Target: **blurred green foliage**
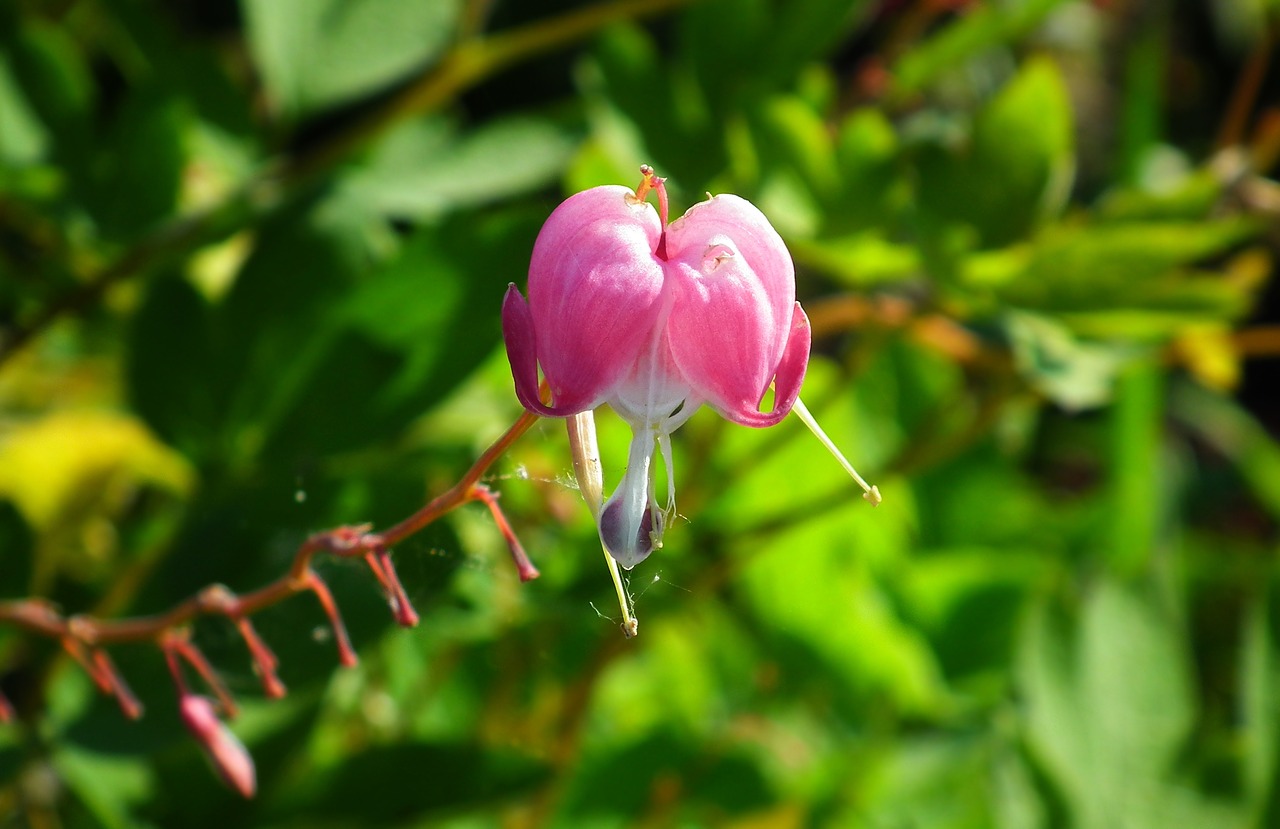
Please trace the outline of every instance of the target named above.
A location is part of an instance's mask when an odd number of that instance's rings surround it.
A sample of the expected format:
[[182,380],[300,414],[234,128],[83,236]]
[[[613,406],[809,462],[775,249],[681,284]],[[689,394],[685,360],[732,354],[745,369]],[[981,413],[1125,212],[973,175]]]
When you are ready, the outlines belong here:
[[[831,434],[885,494],[874,511],[794,421],[757,433],[700,413],[675,438],[681,513],[664,549],[630,575],[641,636],[623,640],[590,518],[573,488],[564,429],[544,421],[495,468],[492,484],[544,577],[521,586],[487,513],[463,507],[394,551],[422,625],[396,630],[371,578],[358,566],[323,561],[363,661],[339,671],[323,616],[306,597],[269,609],[254,620],[280,657],[288,698],[265,701],[231,625],[205,620],[194,633],[244,704],[234,727],[257,759],[259,797],[246,803],[221,785],[181,726],[160,653],[140,645],[111,651],[148,710],[130,724],[50,642],[0,628],[0,684],[22,721],[0,727],[0,826],[222,826],[1160,828],[1280,825],[1280,465],[1276,301],[1266,290],[1277,248],[1278,74],[1266,61],[1280,25],[1276,1],[1048,0],[737,0],[525,3],[478,0],[244,0],[239,5],[141,0],[3,0],[0,28],[0,596],[45,596],[71,613],[156,613],[214,581],[245,591],[278,575],[307,534],[346,522],[388,526],[449,485],[519,413],[500,343],[498,308],[508,282],[521,283],[538,227],[564,194],[602,183],[636,184],[641,162],[668,176],[677,214],[707,191],[740,193],[762,207],[791,246],[817,341],[804,394]],[[625,464],[624,427],[600,417],[608,486]]]

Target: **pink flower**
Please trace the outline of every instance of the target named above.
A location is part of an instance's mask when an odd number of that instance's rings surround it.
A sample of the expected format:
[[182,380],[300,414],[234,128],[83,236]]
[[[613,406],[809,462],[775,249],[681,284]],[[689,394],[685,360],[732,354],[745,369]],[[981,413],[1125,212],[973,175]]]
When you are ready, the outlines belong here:
[[[569,197],[546,221],[533,248],[526,302],[513,283],[503,305],[503,331],[518,398],[531,412],[563,418],[609,403],[634,429],[628,466],[622,482],[600,511],[599,532],[606,548],[623,567],[631,568],[656,548],[675,509],[669,436],[705,402],[731,421],[756,428],[776,424],[794,407],[803,380],[810,350],[810,323],[795,299],[794,266],[783,241],[762,213],[749,202],[732,194],[711,197],[668,225],[664,183],[646,167],[638,193],[621,186],[600,186]],[[662,452],[669,482],[666,504],[657,504],[651,469],[655,443]],[[539,398],[539,366],[551,394],[549,405]],[[775,402],[767,413],[759,407],[772,384]],[[658,193],[657,212],[643,198],[651,188]]]

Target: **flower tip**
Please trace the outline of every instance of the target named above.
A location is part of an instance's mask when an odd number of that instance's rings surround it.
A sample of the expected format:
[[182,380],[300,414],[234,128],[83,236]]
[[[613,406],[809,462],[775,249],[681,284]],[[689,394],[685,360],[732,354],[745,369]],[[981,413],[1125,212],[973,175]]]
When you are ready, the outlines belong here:
[[640,514],[636,516],[634,508],[627,510],[629,505],[623,499],[611,498],[601,512],[599,526],[600,538],[606,550],[622,568],[629,571],[644,560],[656,549],[660,549],[663,526],[662,514],[646,505]]
[[872,485],[869,490],[864,493],[862,497],[874,507],[878,506],[882,503],[882,498],[878,486]]

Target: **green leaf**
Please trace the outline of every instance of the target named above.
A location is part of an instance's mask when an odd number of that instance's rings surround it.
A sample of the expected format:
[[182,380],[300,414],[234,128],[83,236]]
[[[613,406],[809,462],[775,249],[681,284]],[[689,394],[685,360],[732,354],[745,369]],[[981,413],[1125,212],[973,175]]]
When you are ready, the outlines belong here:
[[329,824],[336,820],[354,821],[363,826],[403,826],[406,822],[455,813],[462,809],[490,809],[525,796],[548,778],[545,764],[513,752],[472,743],[437,743],[415,742],[373,747],[351,755],[339,766],[316,774],[307,787],[306,797],[298,802],[288,800],[272,804],[278,812],[276,819],[302,820],[310,824]]
[[1089,731],[1096,740],[1098,772],[1109,777],[1104,790],[1121,799],[1126,789],[1136,781],[1166,773],[1189,734],[1195,716],[1185,643],[1177,636],[1178,628],[1150,599],[1111,583],[1099,584],[1087,602],[1081,628],[1079,693],[1091,721]]
[[615,123],[625,134],[628,148],[635,147],[634,139],[639,138],[639,150],[648,154],[643,162],[653,164],[659,173],[669,178],[668,188],[677,188],[698,198],[726,163],[724,124],[716,115],[717,109],[732,105],[727,101],[705,98],[698,87],[676,67],[671,67],[650,35],[635,25],[618,25],[605,30],[593,54],[606,110],[622,115]]
[[1248,486],[1249,493],[1273,519],[1280,518],[1280,445],[1268,430],[1254,416],[1235,401],[1195,385],[1184,384],[1178,386],[1170,396],[1170,411],[1184,427],[1190,430],[1231,461]]
[[1021,626],[1016,661],[1016,674],[1020,695],[1025,701],[1023,724],[1031,749],[1054,785],[1074,804],[1088,799],[1093,762],[1089,714],[1077,688],[1077,637],[1064,613],[1042,602]]
[[[690,64],[694,80],[703,93],[713,118],[720,117],[734,109],[744,98],[744,88],[756,83],[755,73],[741,71],[744,66],[759,67],[756,62],[761,44],[773,30],[777,21],[773,20],[769,0],[705,0],[693,4],[679,17],[680,53]],[[714,43],[716,48],[707,48],[708,43]]]
[[[300,205],[281,213],[258,229],[253,251],[245,261],[231,289],[219,304],[213,321],[217,372],[209,379],[220,406],[217,425],[224,436],[221,450],[231,466],[254,459],[266,447],[291,451],[311,441],[309,452],[321,452],[336,445],[348,445],[359,417],[349,410],[340,418],[336,415],[349,403],[317,407],[312,427],[291,433],[282,425],[296,411],[308,386],[315,383],[326,360],[346,359],[346,366],[330,365],[330,399],[354,383],[367,383],[377,389],[377,375],[388,376],[395,368],[395,355],[358,351],[359,343],[345,353],[339,345],[343,331],[328,324],[332,312],[370,264],[372,231],[380,225],[345,202],[337,200]],[[381,362],[376,374],[370,362]]]
[[921,208],[940,222],[970,225],[978,232],[980,247],[1006,245],[1026,235],[1043,218],[1059,210],[1069,190],[1074,167],[1071,110],[1066,87],[1057,65],[1048,59],[1033,59],[977,114],[967,143],[958,148],[927,147],[919,157],[919,196]]
[[993,825],[993,799],[987,786],[973,784],[989,777],[990,754],[993,747],[987,740],[967,734],[927,734],[904,736],[887,755],[860,798],[873,807],[870,811],[885,827],[989,827]]
[[163,440],[195,460],[216,449],[212,442],[216,433],[222,405],[213,379],[216,375],[211,326],[211,312],[198,292],[185,279],[170,276],[155,279],[149,284],[141,307],[134,316],[130,333],[126,376],[131,404]]
[[863,108],[853,111],[841,122],[836,138],[835,153],[843,188],[827,212],[826,231],[833,233],[884,227],[900,214],[909,196],[905,179],[899,163],[900,145],[894,126],[880,109]]
[[1142,572],[1155,554],[1168,509],[1167,476],[1161,473],[1165,463],[1161,453],[1164,425],[1165,401],[1163,367],[1153,361],[1136,362],[1120,375],[1111,427],[1111,463],[1110,544],[1108,562],[1117,575],[1132,577]]
[[130,238],[157,225],[175,212],[187,155],[186,131],[190,116],[188,109],[180,99],[167,97],[158,88],[137,91],[126,103],[113,126],[101,156],[97,159],[91,199],[96,216],[104,232],[122,238]]
[[36,162],[44,156],[49,138],[48,131],[28,102],[4,52],[0,52],[0,110],[6,114],[0,121],[0,159],[5,165],[21,166]]
[[424,229],[407,244],[393,262],[350,294],[337,319],[371,341],[402,354],[402,366],[374,395],[374,403],[393,407],[407,416],[421,412],[442,399],[486,357],[498,342],[497,314],[505,287],[527,272],[529,254],[543,217],[540,212],[510,211],[484,216],[461,216],[437,228]]
[[865,16],[873,10],[875,4],[867,0],[791,0],[776,6],[775,18],[764,30],[764,40],[758,44],[757,55],[768,54],[768,60],[763,62],[760,73],[778,86],[790,82],[807,64],[821,59]]
[[251,48],[273,103],[289,117],[306,115],[371,94],[431,64],[451,41],[459,14],[458,0],[436,0],[426,3],[415,0],[243,0]]
[[1241,818],[1239,806],[1212,801],[1175,777],[1175,765],[1196,720],[1186,643],[1177,634],[1178,628],[1146,592],[1101,581],[1087,594],[1076,623],[1044,606],[1038,609],[1025,629],[1019,652],[1018,678],[1027,704],[1026,725],[1031,746],[1064,796],[1076,826],[1092,829],[1119,826],[1229,827]]
[[817,240],[797,239],[790,241],[788,246],[798,264],[819,270],[839,284],[860,288],[909,279],[918,276],[922,271],[923,265],[917,247],[889,242],[880,231],[872,230],[860,234]]
[[1017,368],[1041,393],[1068,410],[1089,409],[1110,401],[1116,376],[1123,366],[1135,356],[1134,348],[1126,344],[1094,343],[1079,339],[1063,324],[1045,316],[1024,312],[1011,312],[1005,315],[1003,322],[1011,343]]
[[[962,279],[971,287],[988,289],[1008,304],[1047,312],[1085,314],[1081,322],[1104,321],[1106,314],[1135,309],[1145,315],[1164,313],[1172,320],[1229,318],[1243,313],[1249,305],[1250,285],[1186,271],[1187,266],[1226,251],[1258,234],[1257,225],[1245,219],[1229,219],[1206,223],[1190,222],[1135,223],[1058,227],[1045,232],[1029,246],[975,256],[966,261]],[[1158,333],[1168,328],[1149,325],[1145,328]]]
[[0,590],[0,598],[24,598],[31,585],[32,571],[35,561],[36,552],[33,533],[16,505],[8,499],[0,499],[0,571],[5,574]]
[[1126,221],[1148,222],[1207,219],[1222,195],[1223,184],[1219,176],[1206,168],[1170,184],[1165,182],[1159,189],[1137,186],[1119,187],[1106,194],[1098,205],[1097,214],[1100,219],[1111,222]]
[[940,684],[937,666],[924,638],[898,615],[889,596],[864,561],[859,561],[854,550],[875,549],[880,556],[892,537],[872,526],[862,527],[863,542],[850,537],[853,522],[884,524],[891,501],[887,501],[873,514],[856,508],[862,504],[850,495],[850,507],[794,525],[766,539],[751,541],[751,557],[739,568],[738,585],[762,623],[800,653],[810,653],[824,670],[834,671],[853,699],[887,700],[896,708],[913,712],[927,712],[939,703]]
[[93,816],[107,829],[132,829],[138,825],[134,818],[135,805],[153,795],[154,781],[141,759],[126,760],[116,756],[109,757],[69,747],[63,747],[54,755],[53,762],[61,778]]
[[[62,129],[84,122],[94,97],[94,86],[85,55],[66,28],[39,20],[27,19],[15,30],[0,36],[5,43],[8,67],[24,98],[40,121],[51,128]],[[88,146],[91,136],[55,136],[55,140],[78,139],[76,146]]]
[[941,76],[954,71],[966,61],[996,47],[1007,45],[1040,22],[1050,11],[1062,4],[1063,0],[1027,0],[1023,2],[984,4],[968,11],[922,43],[904,53],[892,70],[893,88],[896,94],[905,96],[918,93]]
[[635,743],[623,745],[609,752],[598,752],[585,763],[576,777],[564,811],[575,818],[570,825],[583,825],[582,818],[600,815],[628,817],[642,813],[651,800],[651,792],[664,781],[678,781],[685,792],[683,808],[712,806],[716,815],[737,815],[761,808],[771,802],[770,786],[759,765],[747,756],[706,744],[693,743],[680,734],[659,728]]
[[1276,662],[1276,643],[1272,634],[1267,601],[1255,601],[1249,609],[1245,622],[1240,666],[1241,714],[1243,722],[1240,732],[1243,743],[1243,769],[1246,793],[1260,825],[1265,825],[1267,812],[1274,814],[1280,794],[1276,786],[1277,751],[1280,747],[1280,707],[1277,703],[1277,686],[1280,682],[1280,667]]
[[794,169],[801,177],[815,196],[828,197],[835,193],[840,185],[832,141],[827,127],[820,115],[806,102],[795,96],[776,96],[760,103],[750,114],[753,126],[757,132],[758,156],[764,168],[775,169],[784,166]]
[[1009,665],[1014,649],[1014,638],[1025,603],[1033,588],[1048,572],[1051,564],[1040,550],[1004,550],[981,548],[950,548],[930,551],[914,563],[900,588],[912,616],[929,635],[940,663],[949,679],[964,678],[980,671],[1005,671]]
[[[280,319],[258,323],[267,326],[255,335],[263,350],[252,356],[254,375],[238,394],[254,436],[277,458],[295,458],[358,448],[402,432],[413,420],[439,403],[498,345],[499,333],[497,315],[505,288],[528,271],[528,252],[546,215],[540,211],[507,210],[486,215],[461,214],[439,227],[422,230],[388,265],[374,269],[354,261],[342,265],[339,258],[319,265],[337,280],[330,299],[300,298],[296,310],[277,309]],[[270,277],[284,301],[297,288],[297,263]],[[325,235],[313,255],[342,250],[347,242]],[[270,364],[268,354],[287,355],[287,372]]]
[[576,146],[575,137],[567,130],[546,119],[519,116],[494,120],[458,137],[438,119],[427,119],[406,124],[388,134],[377,146],[366,163],[342,178],[340,185],[350,198],[378,213],[397,218],[431,220],[451,211],[479,206],[536,190],[557,181],[570,161]]
[[[712,111],[723,114],[751,102],[751,98],[788,88],[806,67],[821,60],[870,12],[874,4],[865,0],[792,0],[784,4],[762,0],[715,0],[694,4],[681,18],[681,56],[694,65],[698,84],[705,89]],[[758,60],[767,53],[768,61]]]

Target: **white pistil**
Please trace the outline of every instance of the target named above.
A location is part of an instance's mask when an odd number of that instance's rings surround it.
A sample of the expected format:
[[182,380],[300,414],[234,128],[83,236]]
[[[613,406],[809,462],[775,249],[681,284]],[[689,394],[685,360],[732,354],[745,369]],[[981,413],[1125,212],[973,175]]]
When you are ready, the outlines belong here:
[[878,506],[881,502],[881,496],[878,487],[870,485],[864,480],[834,444],[798,396],[793,405],[793,410],[814,435],[833,456],[842,467],[864,491],[863,497],[874,506]]

